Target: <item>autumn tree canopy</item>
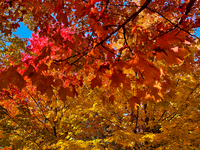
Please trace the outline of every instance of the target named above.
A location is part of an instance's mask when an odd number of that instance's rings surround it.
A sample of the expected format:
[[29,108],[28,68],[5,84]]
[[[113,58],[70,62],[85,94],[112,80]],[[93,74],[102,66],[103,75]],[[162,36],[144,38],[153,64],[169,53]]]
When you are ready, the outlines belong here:
[[[1,40],[0,75],[0,147],[14,149],[127,149],[195,149],[199,147],[200,140],[199,127],[200,70],[199,65],[200,61],[199,38],[196,32],[200,24],[199,8],[200,2],[195,0],[143,0],[137,1],[107,0],[0,0],[0,36]],[[12,34],[19,26],[22,21],[33,33],[31,39],[23,39]]]

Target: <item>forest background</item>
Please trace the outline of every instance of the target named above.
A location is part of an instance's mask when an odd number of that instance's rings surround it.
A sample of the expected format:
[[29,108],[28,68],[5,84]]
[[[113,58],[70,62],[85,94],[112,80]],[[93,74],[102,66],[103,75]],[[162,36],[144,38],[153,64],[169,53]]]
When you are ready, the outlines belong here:
[[[0,0],[0,45],[1,49],[0,68],[0,149],[112,149],[200,149],[200,131],[199,127],[200,121],[200,70],[199,65],[200,61],[199,38],[198,30],[200,26],[199,6],[200,2],[196,0],[143,0],[139,1],[105,0],[12,0]],[[23,22],[33,34],[27,40],[20,33],[25,32]]]

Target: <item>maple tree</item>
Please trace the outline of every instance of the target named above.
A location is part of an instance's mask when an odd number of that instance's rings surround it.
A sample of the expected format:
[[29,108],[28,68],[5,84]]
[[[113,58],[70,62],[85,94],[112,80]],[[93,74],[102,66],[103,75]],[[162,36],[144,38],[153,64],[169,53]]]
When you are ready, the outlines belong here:
[[[30,1],[24,0],[1,0],[0,5],[2,9],[0,13],[1,17],[0,22],[1,39],[13,42],[7,50],[4,42],[0,43],[3,47],[0,72],[0,89],[1,93],[0,100],[0,131],[1,135],[0,146],[12,149],[27,148],[38,149],[86,149],[90,148],[103,149],[160,149],[164,148],[187,149],[194,149],[199,147],[199,80],[199,38],[195,35],[195,31],[200,25],[198,11],[200,2],[193,0],[186,1],[160,0],[123,1],[119,0],[73,0],[69,1],[63,0],[34,0]],[[29,40],[31,44],[26,46],[25,41],[17,37],[12,37],[12,32],[17,29],[22,21],[29,26],[29,29],[35,32]]]

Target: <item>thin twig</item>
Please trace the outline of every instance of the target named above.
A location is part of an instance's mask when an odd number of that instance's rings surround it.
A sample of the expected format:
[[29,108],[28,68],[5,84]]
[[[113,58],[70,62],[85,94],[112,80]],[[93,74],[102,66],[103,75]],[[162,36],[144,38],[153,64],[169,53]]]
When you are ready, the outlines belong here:
[[158,119],[158,123],[162,118],[164,115],[166,111],[165,109],[161,116],[159,120]]
[[189,98],[197,88],[200,84],[197,84],[195,88],[191,91],[190,96],[189,94],[185,101],[187,101]]

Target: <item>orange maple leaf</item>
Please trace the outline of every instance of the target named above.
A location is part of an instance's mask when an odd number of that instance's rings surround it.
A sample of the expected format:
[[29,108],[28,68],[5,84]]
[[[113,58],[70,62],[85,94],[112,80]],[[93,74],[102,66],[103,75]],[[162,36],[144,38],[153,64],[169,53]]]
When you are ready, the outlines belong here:
[[97,86],[101,87],[102,85],[101,78],[100,80],[99,75],[97,75],[96,78],[92,79],[91,82],[91,88],[93,89]]
[[133,108],[135,107],[135,104],[139,104],[140,106],[140,99],[139,101],[138,97],[134,96],[130,98],[129,101],[130,107]]
[[58,90],[58,94],[60,98],[62,101],[66,101],[67,91],[67,89],[63,87],[62,87]]
[[109,102],[112,104],[114,104],[115,98],[114,94],[113,96],[112,94],[109,98]]
[[111,86],[114,87],[119,87],[122,82],[124,88],[129,89],[131,89],[130,82],[131,84],[130,79],[127,78],[125,74],[124,75],[120,69],[114,69],[112,74],[110,78],[111,82]]

